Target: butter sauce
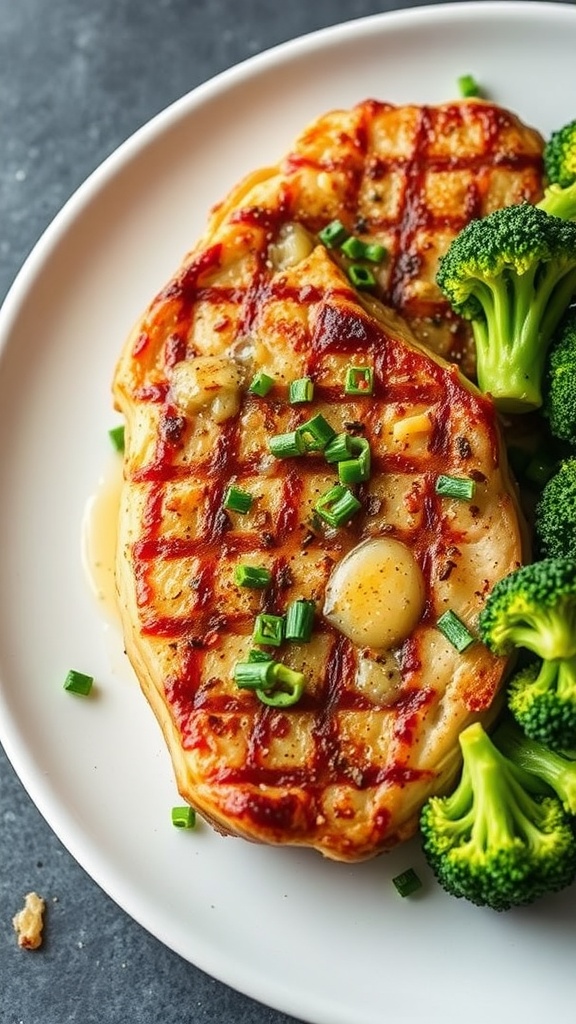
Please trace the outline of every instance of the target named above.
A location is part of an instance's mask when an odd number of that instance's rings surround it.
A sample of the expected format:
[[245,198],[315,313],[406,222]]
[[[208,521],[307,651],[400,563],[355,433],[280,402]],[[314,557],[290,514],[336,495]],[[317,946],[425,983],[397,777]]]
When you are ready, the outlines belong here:
[[82,524],[82,562],[87,581],[99,604],[103,617],[109,621],[118,622],[117,595],[115,581],[115,562],[117,535],[117,524],[123,473],[121,456],[117,455],[111,461],[105,472],[99,480],[97,489],[86,503]]
[[425,586],[421,571],[412,553],[406,545],[390,537],[381,537],[362,542],[350,551],[334,569],[327,586],[323,614],[331,624],[359,646],[380,649],[389,649],[406,639],[418,623],[425,604]]

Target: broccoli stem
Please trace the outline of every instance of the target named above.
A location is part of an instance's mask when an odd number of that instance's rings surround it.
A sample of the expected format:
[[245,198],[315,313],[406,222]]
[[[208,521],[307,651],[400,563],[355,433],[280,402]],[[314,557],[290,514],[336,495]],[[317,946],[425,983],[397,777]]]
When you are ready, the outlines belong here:
[[493,738],[499,750],[520,768],[533,776],[537,785],[539,779],[553,790],[562,802],[565,810],[572,815],[576,815],[576,766],[560,754],[551,750],[540,743],[530,738],[514,725],[512,721],[507,719],[498,726]]
[[572,657],[561,660],[558,666],[557,693],[561,701],[576,702],[576,657]]
[[536,844],[540,835],[538,823],[534,818],[537,808],[532,797],[525,787],[525,773],[508,763],[481,727],[471,727],[459,736],[464,762],[464,770],[468,775],[475,802],[471,838],[472,842],[482,849],[491,848],[501,849],[511,845],[517,838]]
[[549,214],[567,220],[572,220],[576,219],[576,181],[572,185],[562,188],[558,183],[553,183],[546,189],[544,198],[536,205]]
[[536,610],[526,607],[516,612],[511,610],[508,620],[502,628],[495,627],[494,632],[498,642],[510,641],[517,647],[523,647],[548,662],[552,663],[561,659],[572,659],[576,654],[576,634],[573,611],[562,602],[561,607],[548,609],[543,605],[538,606]]
[[522,274],[510,271],[476,289],[486,316],[471,322],[478,355],[478,382],[480,390],[491,395],[501,410],[507,412],[522,412],[542,406],[541,385],[549,342],[576,288],[576,267],[567,266],[565,274],[560,271],[556,262],[532,265]]

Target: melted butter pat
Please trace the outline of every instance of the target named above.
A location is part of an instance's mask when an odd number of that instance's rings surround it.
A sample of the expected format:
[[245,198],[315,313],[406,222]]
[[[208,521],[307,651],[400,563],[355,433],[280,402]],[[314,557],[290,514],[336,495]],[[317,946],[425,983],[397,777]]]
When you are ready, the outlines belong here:
[[328,621],[357,645],[379,649],[389,649],[408,637],[419,621],[424,607],[425,597],[424,583],[420,569],[408,547],[397,540],[384,537],[364,541],[346,555],[333,571],[327,586],[323,614]]
[[117,598],[115,580],[115,564],[120,493],[123,479],[123,459],[117,455],[112,461],[109,469],[99,482],[98,489],[89,499],[86,505],[82,525],[82,558],[85,575],[92,591],[95,595],[106,618],[116,621],[118,617]]
[[220,423],[235,416],[238,412],[240,405],[240,391],[243,375],[243,368],[227,356],[206,356],[197,356],[194,360],[178,362],[172,369],[170,381],[172,396],[178,408],[186,414],[207,412],[215,422]]
[[268,248],[268,256],[275,270],[281,271],[295,266],[309,256],[314,246],[314,240],[305,228],[298,222],[289,222],[281,226],[277,239]]

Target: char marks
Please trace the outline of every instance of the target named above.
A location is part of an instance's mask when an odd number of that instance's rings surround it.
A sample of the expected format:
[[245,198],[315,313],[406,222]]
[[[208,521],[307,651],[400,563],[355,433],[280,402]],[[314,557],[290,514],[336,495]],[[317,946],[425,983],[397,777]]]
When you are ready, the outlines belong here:
[[[351,288],[339,254],[327,251],[312,234],[341,214],[352,231],[385,242],[389,256],[380,270],[379,290],[412,320],[442,307],[427,285],[439,233],[444,240],[467,216],[495,198],[492,171],[517,172],[515,191],[530,193],[539,158],[511,117],[488,105],[404,108],[370,102],[320,119],[303,134],[284,163],[241,184],[213,213],[205,235],[136,325],[118,365],[114,386],[116,402],[126,416],[125,485],[121,510],[118,579],[127,649],[168,741],[181,794],[220,828],[259,841],[310,845],[337,859],[360,860],[413,834],[422,799],[447,782],[458,766],[457,733],[472,717],[489,714],[505,665],[478,644],[458,655],[435,627],[440,613],[453,606],[473,629],[487,586],[517,564],[521,553],[521,530],[502,459],[498,427],[491,403],[467,385],[456,368],[429,356],[397,315]],[[413,632],[391,652],[358,647],[321,616],[326,587],[335,567],[357,544],[386,535],[412,551],[425,588],[424,612]],[[284,643],[269,653],[306,676],[306,689],[298,706],[284,710],[266,706],[233,681],[234,664],[248,658],[256,614],[282,615],[297,598],[316,602],[311,643]],[[362,508],[347,525],[334,529],[319,519],[315,504],[338,480],[338,470],[319,452],[278,460],[269,452],[269,437],[292,431],[320,413],[335,430],[366,439],[371,451],[372,474],[355,489]],[[238,404],[230,415],[216,417],[209,386],[204,405],[192,404],[171,384],[182,363],[192,372],[204,356],[235,366]],[[274,266],[270,247],[286,222],[303,227],[309,248],[286,266]],[[437,496],[434,483],[440,472],[477,480],[474,507]],[[433,206],[433,176],[469,173],[457,207]],[[269,569],[273,582],[262,590],[236,585],[233,571],[240,562]],[[343,389],[346,370],[364,365],[374,370],[373,395],[349,395]],[[313,401],[293,406],[288,399],[289,382],[305,375],[314,381]],[[229,486],[250,494],[253,504],[243,513],[225,505]],[[248,391],[250,380],[260,371],[274,379],[273,388],[263,398]],[[455,139],[476,140],[462,155]],[[514,129],[524,146],[510,144]]]

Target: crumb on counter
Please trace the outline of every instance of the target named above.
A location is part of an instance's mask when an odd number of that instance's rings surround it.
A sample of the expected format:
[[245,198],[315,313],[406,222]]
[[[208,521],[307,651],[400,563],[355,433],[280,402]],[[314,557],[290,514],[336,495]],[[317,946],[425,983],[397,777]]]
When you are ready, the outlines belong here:
[[42,943],[43,915],[45,908],[45,901],[34,892],[26,894],[24,907],[14,917],[12,922],[18,938],[18,944],[21,948],[30,949],[39,948]]

